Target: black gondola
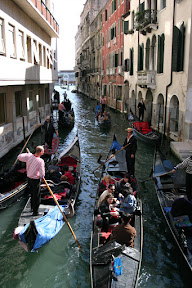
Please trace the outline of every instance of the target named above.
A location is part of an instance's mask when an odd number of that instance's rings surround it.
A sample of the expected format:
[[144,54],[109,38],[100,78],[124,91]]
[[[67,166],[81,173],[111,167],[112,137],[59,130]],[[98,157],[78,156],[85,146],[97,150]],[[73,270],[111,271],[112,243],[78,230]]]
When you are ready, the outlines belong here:
[[[25,165],[26,164],[19,161],[18,160],[15,166],[8,172],[0,175],[0,209],[3,209],[8,207],[16,201],[22,196],[26,193],[27,183],[26,178],[27,180]],[[52,150],[49,150],[45,148],[45,153],[43,156],[44,161],[46,166],[51,163],[52,159],[53,159],[58,147],[59,143],[59,139],[58,137],[54,137],[53,139]]]
[[[51,169],[61,168],[65,165],[70,167],[73,171],[74,179],[74,183],[72,184],[66,181],[62,181],[57,184],[50,180],[46,180],[51,189],[53,193],[59,204],[64,210],[67,217],[71,217],[74,215],[75,211],[74,207],[75,205],[79,190],[81,175],[81,163],[80,152],[79,139],[76,135],[72,142],[64,151],[60,153],[54,166],[52,165]],[[38,233],[42,233],[38,229],[38,224],[40,219],[48,213],[52,211],[56,205],[50,193],[45,184],[41,184],[41,199],[38,214],[37,216],[33,216],[31,211],[30,198],[28,200],[20,216],[18,224],[19,227],[25,227],[26,224],[32,223],[24,234],[28,233],[25,239],[27,245],[28,251],[32,251],[36,241],[37,233],[34,231],[38,231]],[[19,231],[23,236],[23,233]],[[41,238],[44,234],[43,232]]]
[[[143,237],[142,210],[142,203],[138,196],[137,199],[137,213],[134,214],[134,224],[136,231],[137,235],[135,239],[135,243],[134,248],[124,246],[114,241],[103,244],[103,234],[101,230],[97,224],[97,216],[95,215],[97,210],[97,205],[99,198],[99,188],[96,195],[95,208],[92,223],[92,227],[90,247],[90,264],[91,286],[93,288],[100,287],[104,288],[115,287],[137,287],[141,264],[142,255]],[[127,170],[125,155],[125,150],[118,151],[115,156],[105,163],[105,167],[103,167],[101,175],[100,182],[104,174],[108,174],[112,177],[116,179],[121,179]],[[122,267],[123,273],[119,276],[114,276],[113,265],[114,257],[121,257],[122,263]],[[115,147],[120,146],[115,137],[114,138],[107,159],[108,159],[113,155],[115,151]]]
[[138,139],[148,144],[152,144],[156,145],[160,139],[160,134],[159,134],[150,127],[149,126],[148,122],[144,122],[136,121],[137,122],[133,122],[131,126],[132,126],[134,136]]
[[157,147],[154,155],[153,172],[154,182],[157,195],[161,209],[167,224],[172,235],[179,252],[179,262],[181,265],[181,270],[184,275],[184,279],[191,279],[192,273],[192,203],[187,200],[185,181],[185,176],[183,170],[178,170],[174,173],[169,173],[174,167],[173,163],[165,157],[162,153]]

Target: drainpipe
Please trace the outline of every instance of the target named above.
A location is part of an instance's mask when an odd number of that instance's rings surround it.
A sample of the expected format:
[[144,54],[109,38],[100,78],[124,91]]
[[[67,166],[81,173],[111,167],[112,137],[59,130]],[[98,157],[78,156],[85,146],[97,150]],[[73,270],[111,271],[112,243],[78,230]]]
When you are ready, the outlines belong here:
[[166,87],[166,92],[165,107],[165,113],[164,128],[164,136],[166,131],[167,113],[167,108],[168,94],[168,90],[169,88],[172,84],[172,75],[173,77],[172,67],[173,55],[172,57],[173,53],[173,35],[174,31],[175,17],[175,0],[174,0],[173,9],[173,17],[172,32],[172,47],[171,62],[171,69],[170,82]]

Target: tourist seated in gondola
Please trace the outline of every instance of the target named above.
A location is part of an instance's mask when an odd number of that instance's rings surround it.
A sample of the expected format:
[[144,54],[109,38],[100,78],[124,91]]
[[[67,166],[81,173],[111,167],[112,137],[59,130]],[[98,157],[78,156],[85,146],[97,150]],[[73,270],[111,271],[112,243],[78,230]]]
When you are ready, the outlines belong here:
[[99,198],[98,202],[97,204],[99,208],[100,206],[103,202],[105,199],[107,195],[112,194],[113,194],[114,198],[115,196],[115,185],[113,184],[109,184],[109,185],[106,190],[103,191]]
[[109,114],[108,112],[104,111],[103,116],[103,117],[102,121],[109,122],[110,119]]
[[130,178],[128,173],[125,173],[123,177],[124,178],[122,178],[118,181],[115,182],[116,188],[117,191],[122,192],[123,188],[128,187],[132,187],[134,195],[135,197],[136,195],[136,185],[135,181],[131,176]]
[[102,180],[99,185],[99,197],[103,191],[107,189],[107,188],[110,184],[114,184],[115,182],[111,177],[110,175],[106,174],[105,174],[102,179]]
[[102,203],[99,208],[100,214],[102,218],[103,221],[102,226],[102,231],[107,232],[108,232],[108,230],[109,226],[114,224],[119,223],[119,219],[120,219],[119,215],[118,208],[116,208],[116,202],[112,193],[108,194]]
[[109,237],[106,242],[111,241],[115,241],[123,245],[124,244],[127,246],[134,247],[134,240],[136,236],[136,232],[135,228],[130,225],[130,223],[132,219],[132,215],[129,214],[125,212],[123,212],[121,217],[121,221],[122,223],[118,225],[112,230],[112,234]]
[[63,175],[61,177],[61,181],[66,181],[73,185],[74,185],[75,181],[75,177],[74,177],[69,169],[69,166],[65,165],[62,167],[62,173]]
[[126,212],[127,213],[132,214],[136,211],[137,205],[137,201],[134,195],[133,196],[133,191],[132,187],[127,187],[123,189],[122,195],[120,201],[120,211]]

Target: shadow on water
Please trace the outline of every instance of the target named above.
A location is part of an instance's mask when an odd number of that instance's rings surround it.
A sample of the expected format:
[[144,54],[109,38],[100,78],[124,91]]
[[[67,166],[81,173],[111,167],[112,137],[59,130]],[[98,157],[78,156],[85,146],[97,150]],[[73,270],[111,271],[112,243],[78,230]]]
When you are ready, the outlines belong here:
[[[79,135],[82,161],[82,175],[80,191],[76,207],[76,213],[74,217],[69,220],[77,238],[83,248],[84,252],[79,250],[73,237],[66,225],[53,240],[40,249],[38,253],[27,253],[20,247],[18,242],[12,239],[13,230],[17,225],[18,218],[25,201],[17,203],[5,211],[1,212],[0,228],[2,227],[0,241],[0,261],[3,268],[0,272],[0,287],[37,287],[56,288],[60,287],[71,288],[77,287],[86,288],[90,288],[89,259],[89,248],[95,197],[97,187],[100,174],[99,168],[93,175],[92,171],[98,167],[97,159],[100,153],[105,160],[112,140],[114,132],[122,145],[126,136],[125,130],[129,125],[126,116],[110,109],[111,121],[111,125],[110,129],[103,130],[95,123],[94,112],[96,101],[90,99],[84,95],[76,94],[67,91],[68,96],[72,102],[75,115],[75,127],[70,131],[59,131],[60,139],[59,151],[67,147],[74,137],[78,130]],[[143,257],[140,277],[138,287],[156,288],[179,287],[184,287],[178,267],[178,264],[174,246],[159,206],[153,184],[150,180],[143,185],[138,181],[140,191],[143,202],[144,240]],[[138,150],[136,156],[136,176],[138,180],[148,179],[152,167],[154,148],[138,141]],[[38,142],[41,136],[37,134],[35,140]],[[56,87],[62,94],[64,91]]]

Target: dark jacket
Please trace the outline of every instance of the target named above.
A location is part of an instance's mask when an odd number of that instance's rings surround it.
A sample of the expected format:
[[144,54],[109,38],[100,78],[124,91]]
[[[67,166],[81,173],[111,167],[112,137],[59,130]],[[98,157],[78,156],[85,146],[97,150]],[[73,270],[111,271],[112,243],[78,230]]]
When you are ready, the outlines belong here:
[[47,119],[44,124],[45,134],[52,136],[55,132],[55,129],[54,124],[51,120],[49,123],[49,126],[47,121]]
[[134,156],[137,150],[137,140],[134,135],[129,139],[129,142],[127,142],[127,137],[125,140],[123,146],[127,146],[125,145],[130,144],[125,148],[126,154],[126,156],[131,156],[129,155],[134,154]]
[[122,244],[126,244],[126,246],[134,247],[134,239],[136,235],[136,231],[134,227],[132,227],[129,223],[125,225],[125,224],[122,223],[113,229],[112,234],[110,238],[110,241],[114,240],[119,243]]

